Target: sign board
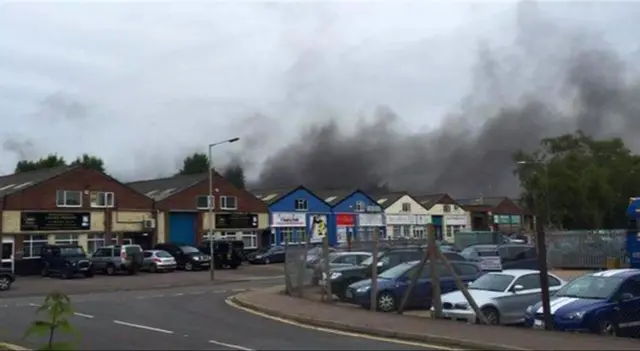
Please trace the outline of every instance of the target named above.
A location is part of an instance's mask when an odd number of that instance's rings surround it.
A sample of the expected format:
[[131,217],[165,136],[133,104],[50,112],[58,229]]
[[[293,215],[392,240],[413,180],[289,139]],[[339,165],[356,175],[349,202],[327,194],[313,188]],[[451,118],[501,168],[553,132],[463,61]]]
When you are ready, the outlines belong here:
[[386,217],[386,224],[389,225],[410,225],[414,224],[414,222],[413,215],[403,214],[387,214]]
[[272,219],[271,223],[272,227],[306,227],[306,213],[284,212],[277,212],[272,214]]
[[358,217],[358,226],[361,227],[377,227],[384,226],[384,219],[382,214],[359,214]]
[[355,216],[350,214],[336,214],[336,225],[339,226],[355,226]]
[[378,213],[382,211],[381,206],[371,205],[366,207],[366,212],[373,213]]
[[226,214],[215,214],[215,229],[233,229],[258,228],[258,215],[254,214],[234,213],[230,213]]
[[86,230],[91,230],[91,218],[89,212],[74,213],[70,212],[22,212],[21,216],[20,231],[63,231]]
[[312,232],[311,241],[322,240],[327,234],[327,216],[323,215],[313,215],[312,220],[311,226]]
[[420,215],[414,215],[414,225],[423,226],[425,226],[431,222],[430,216],[428,215],[418,214]]
[[445,215],[445,222],[447,226],[466,226],[468,221],[468,217],[464,215]]

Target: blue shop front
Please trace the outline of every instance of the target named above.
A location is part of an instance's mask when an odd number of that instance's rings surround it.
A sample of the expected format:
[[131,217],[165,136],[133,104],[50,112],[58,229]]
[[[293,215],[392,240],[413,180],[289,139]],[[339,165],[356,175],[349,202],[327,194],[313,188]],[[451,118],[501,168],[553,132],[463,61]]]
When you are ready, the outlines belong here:
[[630,267],[640,269],[640,203],[640,197],[630,198],[630,203],[626,213],[629,220],[628,223],[626,241],[626,250]]
[[254,195],[269,205],[271,237],[269,241],[270,245],[284,245],[285,241],[289,244],[295,245],[304,243],[309,234],[311,243],[320,243],[324,235],[328,235],[330,242],[336,231],[332,231],[329,224],[331,220],[331,207],[318,196],[304,186],[300,186],[292,189],[266,190],[253,191]]
[[330,245],[346,244],[350,238],[358,236],[360,240],[371,240],[375,231],[379,228],[381,237],[386,237],[385,230],[384,218],[381,207],[371,196],[360,190],[351,191],[345,190],[338,190],[330,191],[327,190],[315,192],[327,203],[331,206],[333,215],[331,217],[329,223],[329,231],[335,233],[333,239],[330,235]]

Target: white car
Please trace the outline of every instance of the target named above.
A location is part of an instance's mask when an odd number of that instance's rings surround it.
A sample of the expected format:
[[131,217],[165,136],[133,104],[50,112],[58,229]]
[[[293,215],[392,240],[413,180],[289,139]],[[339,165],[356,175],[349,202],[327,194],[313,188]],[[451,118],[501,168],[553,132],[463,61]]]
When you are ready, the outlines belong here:
[[[524,322],[527,307],[541,300],[540,275],[538,270],[513,269],[500,272],[490,272],[480,277],[468,286],[468,291],[490,324],[516,324]],[[448,319],[465,321],[471,323],[477,323],[477,318],[475,313],[460,290],[442,295],[443,317]],[[552,293],[564,286],[567,282],[552,274],[548,274],[550,292]]]

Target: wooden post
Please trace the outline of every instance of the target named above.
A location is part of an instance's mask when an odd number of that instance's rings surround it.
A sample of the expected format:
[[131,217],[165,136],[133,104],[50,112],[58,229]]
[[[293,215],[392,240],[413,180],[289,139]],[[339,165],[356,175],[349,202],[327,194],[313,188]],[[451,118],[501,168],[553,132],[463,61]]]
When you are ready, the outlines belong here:
[[288,257],[290,253],[289,252],[288,238],[286,238],[286,235],[280,231],[280,233],[284,242],[285,256],[285,263],[284,267],[285,275],[285,290],[287,295],[291,295],[292,291],[290,273],[289,261]]
[[432,306],[434,309],[434,318],[442,318],[442,313],[441,290],[439,275],[438,277],[437,264],[438,252],[435,228],[432,224],[428,224],[428,243],[429,259],[431,263],[429,266],[430,267],[430,271],[432,299]]
[[408,286],[406,291],[402,298],[402,300],[397,310],[397,314],[402,314],[410,296],[419,278],[422,274],[425,265],[429,258],[429,250],[425,250],[422,258],[417,268],[414,272],[411,278]]
[[[302,298],[304,295],[304,280],[307,267],[308,247],[310,236],[305,230],[304,247],[304,254],[302,255],[302,259],[299,265],[299,270],[297,278],[298,296]],[[313,224],[311,229],[313,231]]]
[[538,261],[540,269],[540,274],[541,297],[544,319],[545,325],[545,329],[552,330],[553,319],[551,315],[550,306],[550,297],[548,275],[546,241],[545,229],[542,226],[538,220],[537,231],[538,253]]
[[323,239],[323,269],[325,277],[324,276],[325,285],[325,289],[328,299],[327,299],[330,303],[333,302],[333,295],[331,285],[331,276],[329,258],[329,242],[328,235],[325,235]]
[[458,288],[462,293],[467,300],[471,308],[473,309],[476,316],[480,322],[484,324],[489,324],[486,318],[473,298],[468,291],[467,287],[457,274],[449,261],[442,253],[437,247],[436,251],[439,257],[439,260],[444,264],[446,268],[452,276]]
[[370,293],[371,299],[370,298],[371,308],[370,306],[371,311],[377,311],[377,302],[378,286],[377,282],[378,270],[378,258],[379,232],[379,228],[376,228],[374,231],[372,253],[372,259],[373,257],[371,268],[371,289]]

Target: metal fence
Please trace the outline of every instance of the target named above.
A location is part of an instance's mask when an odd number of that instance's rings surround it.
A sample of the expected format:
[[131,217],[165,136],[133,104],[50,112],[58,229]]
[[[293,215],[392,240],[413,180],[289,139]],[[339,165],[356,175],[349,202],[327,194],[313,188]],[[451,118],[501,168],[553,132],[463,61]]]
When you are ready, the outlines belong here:
[[626,230],[581,230],[579,231],[550,231],[546,233],[547,258],[551,268],[574,269],[603,269],[607,268],[607,259],[619,260],[621,265],[625,265],[628,261],[626,251]]

